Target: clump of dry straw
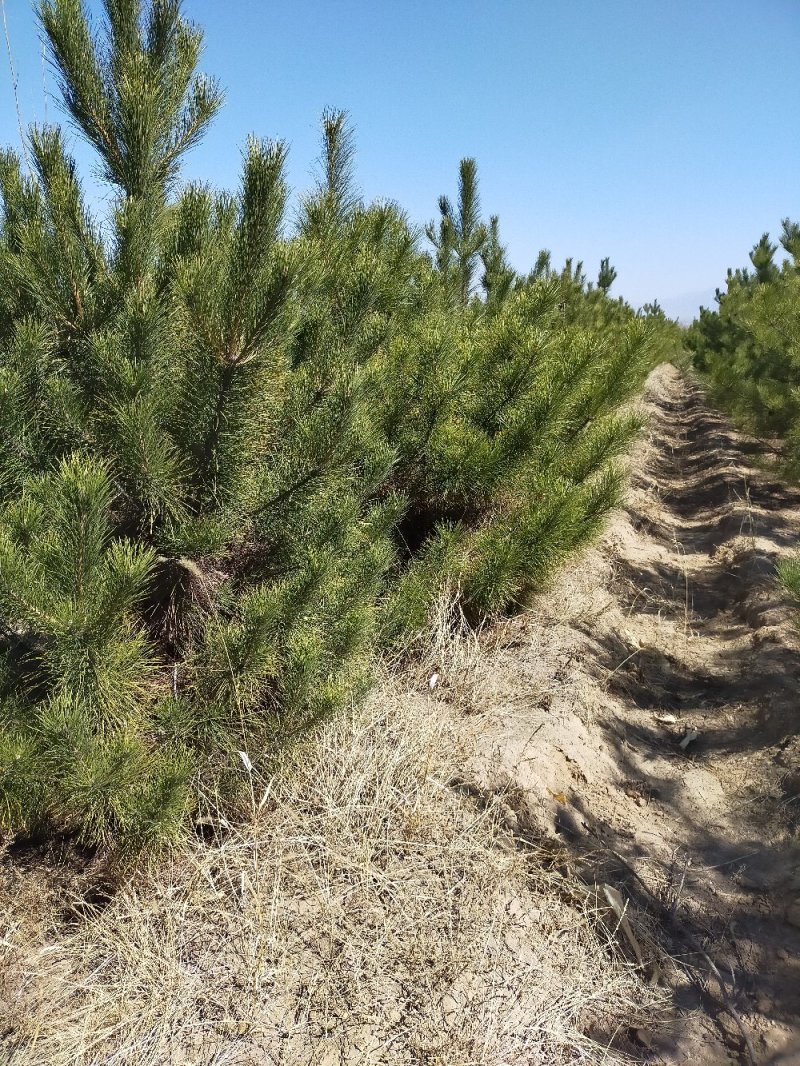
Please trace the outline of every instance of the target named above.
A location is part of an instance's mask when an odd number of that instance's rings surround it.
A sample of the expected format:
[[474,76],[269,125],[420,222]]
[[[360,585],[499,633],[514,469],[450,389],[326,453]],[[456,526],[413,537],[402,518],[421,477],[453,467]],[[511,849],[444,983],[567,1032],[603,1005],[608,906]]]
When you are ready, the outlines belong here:
[[649,994],[631,965],[608,948],[589,911],[573,905],[559,878],[516,849],[492,803],[482,810],[449,786],[459,762],[455,713],[448,705],[386,679],[363,708],[329,725],[292,752],[269,780],[262,777],[253,752],[253,816],[249,824],[223,827],[212,844],[201,841],[122,887],[101,910],[70,924],[60,919],[64,902],[34,878],[9,880],[0,896],[0,973],[0,1053],[16,1066],[222,1064],[317,1066],[388,1064],[522,1066],[619,1061],[586,1033],[612,1033],[640,1023]]

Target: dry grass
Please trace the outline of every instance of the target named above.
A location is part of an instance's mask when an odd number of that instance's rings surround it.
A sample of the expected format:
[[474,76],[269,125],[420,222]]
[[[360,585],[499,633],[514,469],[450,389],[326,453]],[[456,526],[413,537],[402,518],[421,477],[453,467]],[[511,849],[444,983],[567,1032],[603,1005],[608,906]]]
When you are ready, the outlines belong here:
[[389,1064],[520,1066],[619,1062],[596,1038],[641,1023],[655,996],[604,935],[590,909],[574,904],[574,889],[514,848],[495,807],[480,810],[448,786],[460,755],[447,706],[386,681],[366,707],[327,728],[290,756],[274,781],[254,781],[253,823],[226,831],[215,845],[198,844],[124,886],[101,911],[70,925],[63,920],[64,900],[44,883],[46,870],[19,878],[0,892],[0,1055],[15,1066],[222,1064],[314,1066]]

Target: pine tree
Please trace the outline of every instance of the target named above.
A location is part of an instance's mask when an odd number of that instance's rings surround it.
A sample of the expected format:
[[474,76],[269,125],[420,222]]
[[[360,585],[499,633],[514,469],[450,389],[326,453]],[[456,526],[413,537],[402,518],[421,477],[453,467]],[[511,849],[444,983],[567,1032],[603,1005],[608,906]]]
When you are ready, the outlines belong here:
[[485,244],[480,254],[484,269],[481,284],[486,297],[487,305],[494,310],[500,308],[511,292],[516,279],[515,273],[508,262],[506,250],[499,240],[499,216],[493,215],[490,219]]
[[254,763],[257,771],[281,745],[359,695],[369,682],[376,641],[405,642],[423,630],[442,595],[452,597],[475,620],[517,607],[596,531],[620,491],[616,458],[638,428],[636,418],[620,413],[650,363],[652,330],[624,304],[588,287],[580,263],[557,274],[546,255],[527,278],[517,277],[507,261],[496,218],[481,220],[475,161],[462,160],[457,206],[442,197],[432,260],[397,206],[364,202],[355,185],[353,133],[343,112],[325,112],[318,182],[289,226],[284,144],[249,140],[238,189],[231,193],[181,181],[181,160],[202,136],[222,102],[219,86],[196,73],[202,34],[182,17],[179,0],[104,0],[105,32],[93,32],[82,0],[41,0],[40,16],[71,121],[98,156],[111,207],[102,220],[89,209],[61,131],[48,126],[30,131],[31,175],[11,151],[0,160],[0,828],[14,832],[65,831],[90,844],[135,851],[173,840],[185,829],[201,794],[215,793],[234,809]]
[[782,232],[780,242],[785,251],[789,254],[795,266],[800,265],[800,224],[785,217],[782,221]]
[[[222,101],[215,83],[195,74],[202,36],[181,17],[178,0],[105,0],[106,38],[94,35],[80,0],[43,0],[40,13],[68,113],[98,155],[113,198],[105,236],[85,205],[76,170],[57,129],[31,131],[32,178],[10,152],[1,161],[3,351],[0,381],[2,528],[0,611],[5,625],[0,820],[18,831],[48,824],[77,832],[90,843],[121,840],[135,848],[174,837],[190,808],[196,780],[236,783],[239,749],[257,754],[338,706],[365,683],[378,590],[390,558],[391,509],[370,498],[390,459],[366,417],[355,358],[330,371],[327,335],[302,334],[315,293],[301,298],[297,280],[315,264],[306,240],[286,241],[285,147],[252,140],[245,154],[240,190],[234,196],[178,184],[180,159],[199,139]],[[317,199],[325,217],[346,209],[331,187]],[[357,328],[344,321],[341,333],[358,350]]]
[[617,276],[617,272],[615,268],[610,265],[610,259],[607,257],[601,260],[597,283],[598,288],[607,296],[612,284]]
[[800,559],[795,557],[783,560],[778,565],[777,570],[780,581],[791,596],[795,602],[795,604],[800,603]]
[[455,208],[445,194],[439,198],[440,219],[438,229],[432,221],[426,229],[426,234],[435,247],[435,261],[439,270],[452,290],[453,297],[465,306],[473,294],[474,278],[481,253],[484,249],[488,236],[487,228],[480,218],[480,202],[476,160],[464,157],[460,162],[458,200]]
[[750,253],[750,259],[755,270],[755,279],[757,283],[764,284],[774,280],[777,275],[777,269],[774,263],[774,255],[778,247],[770,242],[769,234],[765,232]]
[[[389,435],[397,425],[403,433],[396,479],[409,504],[399,534],[410,557],[388,598],[384,626],[391,639],[414,637],[441,596],[450,594],[474,620],[523,604],[529,595],[546,584],[563,561],[594,534],[619,497],[621,478],[614,462],[638,430],[638,419],[617,412],[640,384],[650,361],[651,330],[631,313],[625,329],[613,334],[562,325],[560,278],[521,283],[495,314],[480,305],[468,308],[460,323],[445,313],[429,314],[395,345],[396,377],[384,379],[390,394],[382,400],[381,409],[395,412]],[[400,407],[412,417],[401,418]]]
[[[783,448],[782,465],[789,476],[795,478],[800,474],[800,225],[786,218],[782,224],[781,244],[789,256],[779,269],[773,261],[777,248],[765,233],[749,254],[755,275],[746,270],[728,270],[726,292],[717,291],[717,310],[702,309],[687,335],[695,366],[705,377],[713,397],[750,430],[779,438]],[[778,565],[778,576],[792,597],[800,599],[800,565],[794,557]]]
[[780,242],[790,257],[779,267],[773,262],[777,247],[765,233],[750,252],[754,273],[746,269],[729,270],[725,292],[717,291],[717,310],[703,309],[687,335],[695,366],[707,378],[714,398],[752,430],[785,438],[790,466],[795,467],[800,463],[800,392],[800,352],[797,341],[800,318],[800,242],[798,225],[785,218]]
[[547,249],[541,249],[538,254],[533,270],[530,275],[530,280],[547,277],[552,273],[551,252]]

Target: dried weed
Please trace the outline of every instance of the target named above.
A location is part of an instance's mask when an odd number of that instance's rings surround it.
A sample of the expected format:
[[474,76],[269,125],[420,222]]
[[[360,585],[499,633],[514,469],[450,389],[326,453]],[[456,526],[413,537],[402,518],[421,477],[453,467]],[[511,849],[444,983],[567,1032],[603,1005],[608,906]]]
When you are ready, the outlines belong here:
[[59,920],[65,900],[33,876],[0,893],[0,971],[0,1051],[13,1066],[233,1064],[395,1064],[519,1066],[620,1062],[601,1041],[644,1022],[658,998],[605,934],[592,907],[575,902],[575,889],[516,849],[492,802],[480,809],[449,786],[460,756],[447,705],[386,680],[366,707],[326,728],[288,756],[273,780],[263,780],[253,768],[253,821],[221,832],[215,844],[199,843],[123,886],[108,904],[77,923]]

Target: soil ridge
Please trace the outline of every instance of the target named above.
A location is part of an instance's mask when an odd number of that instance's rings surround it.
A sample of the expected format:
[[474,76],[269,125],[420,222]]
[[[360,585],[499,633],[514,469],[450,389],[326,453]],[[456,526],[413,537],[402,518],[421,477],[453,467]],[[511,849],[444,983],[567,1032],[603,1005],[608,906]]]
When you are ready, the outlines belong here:
[[600,542],[527,619],[513,623],[485,671],[473,702],[477,712],[470,774],[482,789],[503,796],[525,834],[546,838],[584,880],[617,884],[666,954],[681,958],[685,970],[672,966],[673,1020],[666,1034],[625,1050],[646,1061],[669,1063],[800,1062],[800,1051],[788,1052],[800,1038],[800,746],[798,739],[800,656],[793,611],[775,577],[775,563],[795,548],[800,537],[800,493],[755,464],[756,447],[708,404],[699,384],[669,364],[651,374],[643,402],[650,431],[631,461],[631,485],[625,507]]

